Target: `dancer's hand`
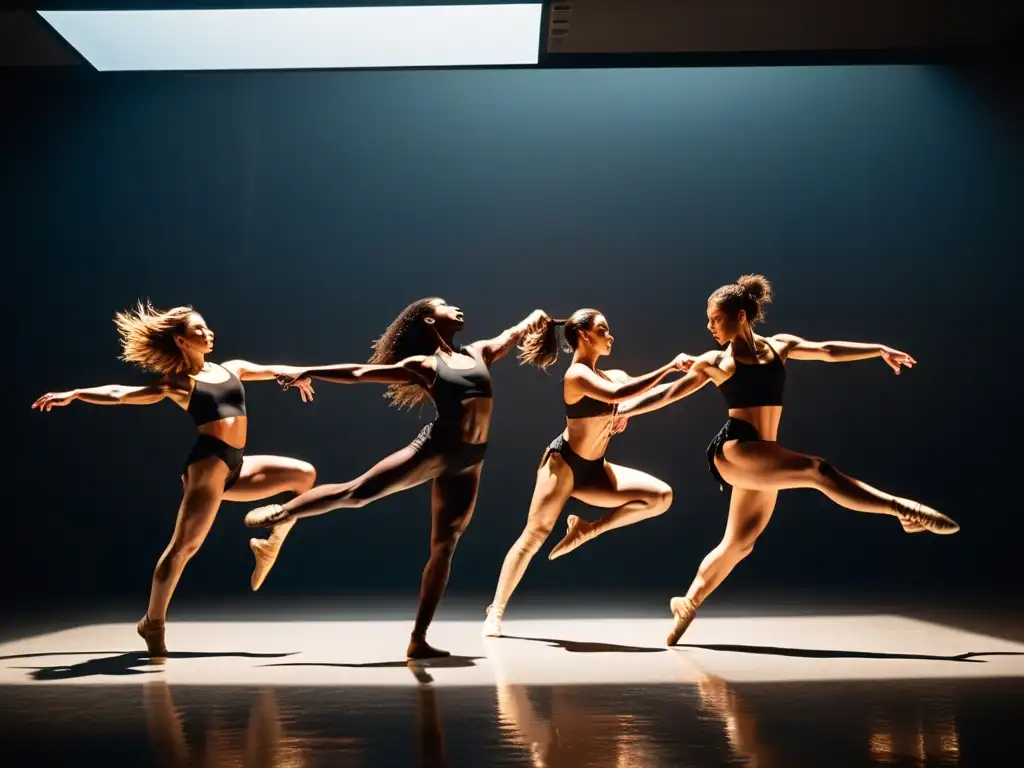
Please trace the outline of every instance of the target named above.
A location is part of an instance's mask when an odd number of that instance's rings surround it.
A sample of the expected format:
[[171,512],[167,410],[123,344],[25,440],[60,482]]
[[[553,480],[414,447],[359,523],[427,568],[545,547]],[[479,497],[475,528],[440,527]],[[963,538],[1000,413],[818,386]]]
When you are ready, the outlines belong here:
[[896,375],[900,375],[901,367],[913,368],[917,361],[908,354],[889,347],[882,347],[882,358],[893,370]]
[[277,381],[284,392],[293,387],[298,388],[304,402],[308,402],[312,400],[313,390],[310,378],[304,374],[299,376],[277,375]]
[[308,376],[303,376],[292,381],[285,389],[290,388],[294,388],[299,391],[302,402],[312,402],[315,394],[312,384],[312,380]]
[[45,394],[36,400],[32,405],[32,409],[37,409],[41,412],[48,412],[54,407],[60,407],[68,405],[75,400],[76,396],[74,391],[66,391],[68,392],[49,393]]
[[628,425],[628,418],[622,417],[617,417],[613,423],[611,435],[616,435],[625,431]]
[[550,321],[549,315],[543,310],[537,309],[530,313],[525,320],[527,327],[527,332],[533,332],[542,330]]
[[673,361],[672,364],[675,370],[685,372],[689,371],[696,359],[691,356],[681,352]]

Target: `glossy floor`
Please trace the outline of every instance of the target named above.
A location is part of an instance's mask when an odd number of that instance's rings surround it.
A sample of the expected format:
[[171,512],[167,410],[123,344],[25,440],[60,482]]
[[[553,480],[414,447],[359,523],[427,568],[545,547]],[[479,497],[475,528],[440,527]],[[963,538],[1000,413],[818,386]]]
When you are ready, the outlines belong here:
[[409,664],[400,656],[409,622],[181,622],[167,634],[174,653],[164,665],[151,665],[137,647],[131,624],[86,625],[0,644],[0,765],[331,766],[595,766],[769,766],[944,765],[985,766],[1020,764],[1018,737],[1024,688],[1024,644],[938,622],[885,614],[704,618],[695,622],[680,648],[664,649],[665,619],[541,619],[506,622],[506,638],[484,641],[477,622],[440,622],[432,635],[459,655],[433,663]]

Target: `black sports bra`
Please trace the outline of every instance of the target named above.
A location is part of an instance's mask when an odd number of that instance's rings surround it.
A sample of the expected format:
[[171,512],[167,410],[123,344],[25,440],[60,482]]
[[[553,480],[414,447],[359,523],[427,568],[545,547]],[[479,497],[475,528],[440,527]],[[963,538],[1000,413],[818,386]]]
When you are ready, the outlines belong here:
[[735,360],[736,369],[732,376],[720,385],[719,389],[724,397],[728,408],[744,408],[766,406],[782,406],[786,377],[786,370],[781,358],[775,350],[768,344],[774,356],[773,361],[766,363],[745,363]]
[[197,426],[235,416],[246,416],[246,404],[245,391],[242,383],[234,373],[225,369],[230,376],[225,382],[213,383],[195,379],[187,410],[194,420]]
[[470,398],[492,398],[492,384],[490,372],[482,358],[462,348],[458,351],[475,359],[475,365],[467,369],[458,369],[450,367],[440,356],[436,355],[436,373],[433,388],[433,397],[439,418],[444,418],[450,415],[457,417],[461,414],[462,402]]
[[[564,403],[566,419],[571,419],[586,418],[611,413],[616,410],[616,404],[601,401],[589,396],[583,396],[581,399],[573,403]],[[608,377],[603,374],[599,374],[607,379]]]
[[565,403],[565,412],[566,418],[571,419],[585,418],[614,412],[616,408],[615,404],[601,401],[588,396],[584,396],[578,401],[574,403]]

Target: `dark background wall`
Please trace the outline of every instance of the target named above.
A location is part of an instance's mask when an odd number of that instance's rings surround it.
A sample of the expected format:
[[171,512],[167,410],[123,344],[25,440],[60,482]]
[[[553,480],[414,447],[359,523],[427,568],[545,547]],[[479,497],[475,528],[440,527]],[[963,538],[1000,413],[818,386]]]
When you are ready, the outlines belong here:
[[[719,593],[722,601],[767,590],[1012,593],[1024,584],[1015,562],[1020,523],[1012,427],[1020,385],[1005,372],[1017,356],[1024,152],[1019,111],[998,86],[981,87],[971,74],[933,66],[648,70],[110,75],[25,74],[6,77],[2,239],[8,300],[7,527],[0,575],[8,608],[145,600],[151,568],[172,530],[180,489],[177,473],[194,437],[189,418],[168,403],[148,409],[73,406],[44,416],[28,410],[33,398],[47,390],[145,379],[119,361],[112,312],[146,295],[159,305],[192,303],[218,334],[219,357],[295,363],[363,361],[371,341],[409,300],[438,293],[466,309],[465,341],[498,332],[537,306],[560,315],[591,305],[606,312],[619,343],[609,365],[638,373],[709,345],[703,309],[708,292],[746,271],[764,272],[778,288],[766,331],[885,342],[915,354],[920,366],[897,379],[880,360],[841,366],[794,363],[781,439],[882,488],[931,503],[962,522],[958,537],[905,536],[895,521],[847,513],[811,491],[787,492],[757,550]],[[708,476],[703,449],[724,418],[722,399],[710,388],[665,412],[636,421],[611,447],[611,460],[651,471],[675,487],[675,506],[661,518],[618,531],[553,564],[540,556],[523,582],[522,592],[634,590],[667,595],[685,588],[702,556],[721,536],[728,502]],[[300,523],[261,595],[414,594],[427,553],[428,491],[421,487],[366,508]],[[490,593],[504,554],[523,526],[540,452],[562,427],[559,374],[545,376],[508,358],[494,369],[497,409],[479,506],[454,566],[451,593]],[[346,480],[410,439],[430,415],[389,410],[379,387],[320,387],[311,406],[267,383],[250,385],[250,453],[281,453],[314,461],[324,482]],[[249,600],[246,506],[226,503],[209,540],[180,583],[180,604],[211,597]]]

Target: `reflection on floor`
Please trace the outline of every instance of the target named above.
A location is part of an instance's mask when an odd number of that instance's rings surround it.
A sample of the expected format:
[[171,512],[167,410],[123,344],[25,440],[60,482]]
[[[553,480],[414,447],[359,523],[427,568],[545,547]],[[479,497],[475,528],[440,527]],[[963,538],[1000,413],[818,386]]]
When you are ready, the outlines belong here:
[[668,650],[649,641],[661,621],[508,622],[509,638],[483,641],[477,624],[441,624],[437,635],[463,656],[437,662],[409,663],[390,652],[407,627],[400,623],[177,625],[176,645],[183,649],[163,665],[150,665],[120,625],[89,626],[0,645],[0,765],[212,766],[520,766],[577,768],[711,766],[1014,765],[1024,662],[1024,645],[895,616],[706,620],[684,647]]
[[[1024,644],[967,632],[954,627],[891,615],[709,618],[694,624],[683,645],[669,650],[662,643],[668,624],[665,619],[560,619],[508,621],[503,639],[482,639],[479,622],[438,622],[432,629],[431,641],[454,652],[435,676],[437,685],[492,686],[497,677],[529,685],[697,683],[702,670],[733,682],[757,682],[1024,677]],[[61,684],[139,684],[155,674],[173,684],[381,686],[412,686],[403,655],[410,622],[393,621],[345,622],[224,622],[179,622],[169,627],[167,640],[172,652],[165,665],[150,665],[131,624],[89,625],[0,644],[0,686],[31,682]]]

